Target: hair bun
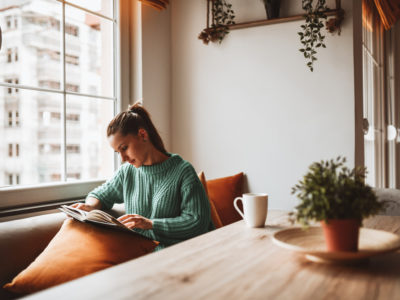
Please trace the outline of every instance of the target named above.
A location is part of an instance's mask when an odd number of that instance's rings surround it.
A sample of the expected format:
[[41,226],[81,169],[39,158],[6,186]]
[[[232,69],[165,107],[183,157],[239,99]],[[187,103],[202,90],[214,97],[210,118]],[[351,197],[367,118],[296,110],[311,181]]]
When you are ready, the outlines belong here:
[[128,111],[136,113],[139,113],[144,110],[143,109],[141,100],[139,100],[134,103],[134,104],[129,106]]

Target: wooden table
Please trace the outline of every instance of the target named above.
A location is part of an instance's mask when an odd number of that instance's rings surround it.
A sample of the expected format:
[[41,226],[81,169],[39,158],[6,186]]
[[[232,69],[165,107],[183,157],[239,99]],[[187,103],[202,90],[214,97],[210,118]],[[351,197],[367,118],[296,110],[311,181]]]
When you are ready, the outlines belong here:
[[[400,299],[400,251],[372,258],[365,264],[352,266],[324,264],[307,261],[303,256],[281,248],[273,244],[271,237],[274,232],[289,226],[286,213],[277,211],[269,211],[266,228],[248,228],[240,221],[209,233],[166,249],[146,256],[30,296],[30,299],[161,299],[300,299]],[[381,229],[400,234],[400,217],[378,216],[363,222],[365,227]]]

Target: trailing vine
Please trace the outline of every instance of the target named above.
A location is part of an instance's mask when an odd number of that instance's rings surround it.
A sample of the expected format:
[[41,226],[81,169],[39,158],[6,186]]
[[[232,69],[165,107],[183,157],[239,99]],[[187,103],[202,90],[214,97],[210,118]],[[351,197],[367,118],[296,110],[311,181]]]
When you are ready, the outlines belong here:
[[210,41],[214,42],[218,41],[220,44],[224,38],[229,32],[229,25],[235,24],[234,20],[235,16],[234,12],[232,8],[232,5],[225,0],[211,0],[212,23],[210,27],[205,29],[199,34],[198,38],[202,40],[204,44],[208,44]]
[[323,12],[327,10],[326,0],[318,0],[314,8],[313,4],[314,0],[302,0],[302,8],[306,11],[305,20],[305,24],[301,25],[302,31],[298,33],[300,37],[300,41],[304,47],[298,50],[303,53],[304,56],[308,62],[307,65],[312,72],[313,70],[313,64],[317,59],[315,55],[317,53],[316,49],[321,47],[326,48],[324,41],[325,37],[321,32],[321,28],[325,27],[322,21],[327,19],[327,15]]

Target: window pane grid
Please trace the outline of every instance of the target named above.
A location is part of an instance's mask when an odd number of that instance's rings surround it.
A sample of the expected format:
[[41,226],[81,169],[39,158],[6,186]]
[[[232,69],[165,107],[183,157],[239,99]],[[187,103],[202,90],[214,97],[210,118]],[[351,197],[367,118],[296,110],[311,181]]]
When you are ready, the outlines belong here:
[[[4,90],[4,101],[11,103],[11,100],[17,103],[17,108],[4,109],[4,124],[0,126],[7,128],[26,127],[24,109],[19,110],[19,107],[23,107],[30,101],[34,103],[39,94],[46,98],[59,97],[61,106],[58,113],[50,110],[39,113],[39,122],[48,123],[53,127],[57,123],[57,128],[62,130],[59,136],[59,143],[40,141],[40,138],[44,138],[44,133],[39,133],[39,140],[35,151],[43,157],[61,155],[58,165],[61,167],[60,172],[40,173],[36,175],[40,178],[33,180],[33,184],[55,181],[80,180],[90,180],[99,175],[103,178],[107,177],[108,170],[96,174],[96,166],[91,166],[89,171],[85,171],[86,175],[68,166],[68,158],[75,159],[89,148],[82,146],[79,141],[71,140],[73,143],[68,144],[68,127],[86,121],[77,113],[67,112],[68,104],[68,97],[75,97],[86,103],[93,101],[103,101],[111,115],[109,119],[115,114],[117,99],[117,88],[116,80],[118,67],[116,61],[117,24],[116,19],[116,0],[102,1],[103,5],[112,3],[113,17],[108,16],[67,1],[55,0],[60,4],[61,14],[52,19],[52,15],[41,15],[42,20],[46,20],[54,25],[53,38],[55,32],[59,37],[59,50],[49,47],[36,48],[40,59],[47,59],[44,63],[38,62],[42,69],[46,69],[46,62],[58,63],[59,77],[50,76],[46,79],[37,79],[37,85],[25,80],[24,76],[19,77],[16,75],[4,77],[4,81],[0,82],[0,91]],[[81,68],[83,76],[88,76],[81,64],[86,62],[69,41],[80,38],[86,43],[86,39],[80,37],[90,27],[97,32],[101,39],[97,43],[105,40],[112,41],[111,46],[112,52],[106,52],[112,64],[108,72],[114,80],[109,80],[110,86],[108,95],[96,94],[104,92],[100,83],[100,89],[90,88],[85,90],[77,81],[68,72],[68,68]],[[70,20],[67,11],[69,7],[79,10],[105,20],[110,23],[111,35],[104,36],[104,27],[85,23],[80,24]],[[26,61],[26,49],[13,45],[5,48],[6,52],[4,63],[12,66],[16,64],[21,65]],[[24,171],[11,171],[0,174],[4,183],[12,185],[25,184],[27,176]],[[27,152],[26,143],[8,142],[7,156],[14,160],[22,157],[26,158]],[[14,25],[13,30],[21,30],[26,25],[26,20],[18,16],[6,19],[11,29]],[[93,158],[93,153],[104,153],[104,149],[91,142],[90,154]],[[36,164],[40,167],[51,160],[43,159]],[[41,27],[40,23],[32,23],[31,26]],[[33,93],[34,97],[26,97],[26,93]],[[40,0],[28,0],[28,2],[40,2]],[[23,103],[19,100],[24,97]],[[106,102],[111,103],[107,107]],[[103,67],[102,62],[99,67]]]
[[72,3],[68,1],[58,0],[56,0],[56,1],[75,8],[82,10],[86,12],[97,16],[108,20],[113,22],[116,23],[117,21],[115,17],[115,8],[113,11],[113,18],[111,18],[105,15],[94,11],[83,7],[79,5]]
[[[30,86],[18,85],[20,84],[4,83],[0,82],[0,87],[2,86],[3,87],[14,88],[16,89],[16,93],[18,93],[18,89],[24,90],[28,90],[45,92],[61,94],[72,95],[87,97],[102,99],[107,100],[117,101],[117,97],[111,97],[99,95],[88,94],[63,90],[59,90],[46,88],[42,88]],[[10,90],[10,94],[14,92]]]

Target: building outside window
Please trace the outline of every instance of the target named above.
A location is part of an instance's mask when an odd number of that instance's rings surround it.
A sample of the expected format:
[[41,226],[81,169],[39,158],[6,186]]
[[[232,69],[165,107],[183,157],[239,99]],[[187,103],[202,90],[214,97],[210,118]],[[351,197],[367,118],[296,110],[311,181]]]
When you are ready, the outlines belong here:
[[[34,185],[58,182],[99,180],[110,177],[114,171],[114,153],[105,140],[105,128],[114,115],[117,102],[115,52],[118,48],[116,35],[117,21],[115,10],[117,0],[101,0],[95,1],[73,0],[74,6],[63,0],[0,0],[0,23],[10,30],[3,30],[2,50],[6,58],[0,61],[0,113],[4,118],[0,128],[0,138],[6,147],[0,148],[0,180],[0,189],[12,185]],[[94,150],[99,155],[95,157],[91,156]],[[25,167],[20,169],[22,163]]]

